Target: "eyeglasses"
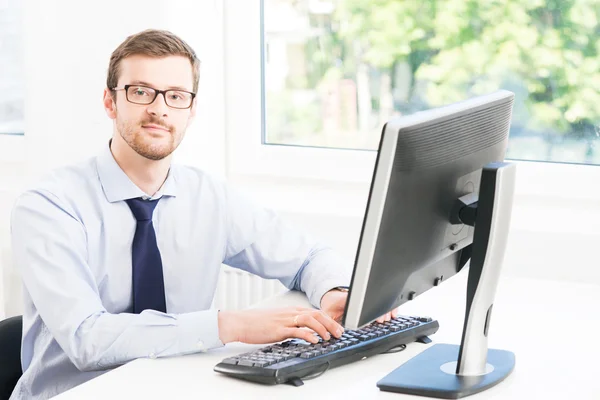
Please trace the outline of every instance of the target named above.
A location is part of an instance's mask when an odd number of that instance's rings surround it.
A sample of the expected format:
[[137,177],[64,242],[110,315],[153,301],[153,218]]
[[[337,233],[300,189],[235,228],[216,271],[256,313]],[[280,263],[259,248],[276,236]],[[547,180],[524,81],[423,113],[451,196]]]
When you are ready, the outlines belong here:
[[163,94],[164,99],[167,106],[177,109],[185,109],[190,108],[196,93],[184,91],[179,89],[161,90],[139,85],[126,85],[122,88],[115,87],[111,90],[124,90],[126,94],[126,98],[130,103],[144,105],[152,104],[159,94]]

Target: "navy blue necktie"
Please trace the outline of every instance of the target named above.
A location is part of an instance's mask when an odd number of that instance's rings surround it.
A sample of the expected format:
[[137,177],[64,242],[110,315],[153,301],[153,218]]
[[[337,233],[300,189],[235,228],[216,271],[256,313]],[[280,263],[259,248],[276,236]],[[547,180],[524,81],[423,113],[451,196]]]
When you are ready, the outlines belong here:
[[137,314],[146,309],[152,309],[166,313],[166,306],[162,264],[160,253],[157,244],[156,236],[152,221],[152,214],[159,200],[149,201],[138,198],[126,200],[137,221],[137,225],[132,246],[132,262],[133,312]]

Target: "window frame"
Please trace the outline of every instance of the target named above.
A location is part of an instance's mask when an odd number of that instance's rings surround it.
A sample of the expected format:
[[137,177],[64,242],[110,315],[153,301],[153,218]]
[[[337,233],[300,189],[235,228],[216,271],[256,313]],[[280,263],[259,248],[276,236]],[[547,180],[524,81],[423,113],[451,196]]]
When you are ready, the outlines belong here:
[[296,146],[263,143],[265,114],[263,105],[264,93],[263,78],[264,54],[260,30],[262,26],[260,7],[262,2],[258,0],[243,2],[224,0],[224,21],[225,92],[226,134],[228,139],[227,154],[229,173],[236,175],[273,176],[308,179],[362,182],[371,178],[371,174],[363,166],[373,162],[375,156],[372,150],[353,150]]

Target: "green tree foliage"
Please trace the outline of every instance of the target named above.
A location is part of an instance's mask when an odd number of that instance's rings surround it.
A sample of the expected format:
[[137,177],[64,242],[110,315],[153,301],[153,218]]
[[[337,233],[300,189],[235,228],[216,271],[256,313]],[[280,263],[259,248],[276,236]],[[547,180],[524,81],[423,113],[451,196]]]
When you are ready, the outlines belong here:
[[[338,29],[331,33],[337,37],[329,42],[339,50],[330,50],[329,54],[350,53],[350,49],[361,49],[353,54],[378,70],[390,70],[399,62],[408,63],[412,76],[409,102],[423,100],[430,106],[442,105],[501,88],[507,88],[516,92],[527,109],[516,112],[513,124],[524,130],[539,132],[567,133],[574,136],[596,135],[595,125],[600,119],[600,25],[600,6],[596,0],[339,0],[332,24]],[[415,85],[422,85],[422,90],[415,91]]]

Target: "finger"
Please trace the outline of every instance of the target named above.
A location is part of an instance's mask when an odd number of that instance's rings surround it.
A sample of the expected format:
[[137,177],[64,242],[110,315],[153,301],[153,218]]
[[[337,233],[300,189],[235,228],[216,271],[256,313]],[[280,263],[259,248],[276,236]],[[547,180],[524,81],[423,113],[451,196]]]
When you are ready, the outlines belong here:
[[381,323],[385,322],[384,321],[384,316],[380,316],[382,317],[377,318],[376,322]]
[[391,320],[391,313],[389,312],[385,314],[385,321],[388,322]]
[[283,331],[284,337],[289,338],[298,338],[314,344],[318,342],[318,338],[314,335],[312,331],[306,329],[300,328],[287,328]]
[[321,311],[319,311],[313,314],[314,318],[324,326],[327,330],[329,332],[335,336],[336,338],[340,338],[344,331],[343,327],[337,322],[327,314]]
[[395,319],[398,317],[398,308],[395,308],[395,309],[391,311],[391,316],[394,320]]
[[304,326],[309,328],[316,332],[324,340],[329,340],[330,335],[325,326],[311,315],[309,314],[302,314],[297,318],[299,326]]

